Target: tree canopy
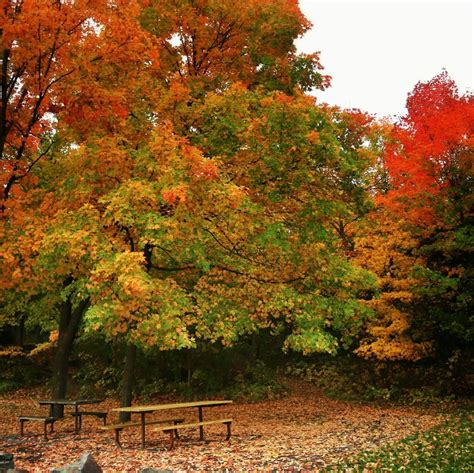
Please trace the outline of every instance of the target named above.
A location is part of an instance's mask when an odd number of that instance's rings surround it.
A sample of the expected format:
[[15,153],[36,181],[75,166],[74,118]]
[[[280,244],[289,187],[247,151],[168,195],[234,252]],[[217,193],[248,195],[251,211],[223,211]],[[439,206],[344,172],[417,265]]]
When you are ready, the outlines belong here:
[[263,330],[284,336],[282,348],[307,354],[353,350],[364,358],[417,360],[445,351],[464,349],[472,339],[472,134],[474,123],[472,94],[460,95],[446,72],[416,86],[407,101],[407,115],[396,124],[382,123],[362,112],[319,104],[307,91],[328,86],[331,78],[323,74],[318,55],[298,55],[293,41],[310,27],[294,0],[246,0],[237,6],[229,1],[198,0],[88,1],[59,2],[3,0],[1,12],[2,84],[0,139],[0,181],[2,188],[0,240],[0,324],[16,325],[22,321],[59,333],[54,375],[57,397],[65,394],[68,355],[79,332],[99,332],[108,342],[121,341],[134,351],[186,349],[201,343],[233,344],[243,336]]

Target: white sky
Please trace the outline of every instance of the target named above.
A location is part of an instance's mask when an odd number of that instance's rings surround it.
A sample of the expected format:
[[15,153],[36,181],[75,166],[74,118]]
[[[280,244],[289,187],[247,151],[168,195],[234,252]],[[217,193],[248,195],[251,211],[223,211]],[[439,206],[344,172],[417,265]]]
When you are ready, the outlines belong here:
[[473,9],[471,1],[462,1],[392,0],[299,0],[301,10],[313,24],[313,29],[297,42],[298,51],[307,52],[321,51],[321,61],[327,74],[332,75],[332,85],[327,91],[315,93],[319,101],[337,105],[346,108],[357,108],[379,116],[404,114],[407,95],[418,81],[429,80],[445,68],[458,85],[462,93],[473,88]]

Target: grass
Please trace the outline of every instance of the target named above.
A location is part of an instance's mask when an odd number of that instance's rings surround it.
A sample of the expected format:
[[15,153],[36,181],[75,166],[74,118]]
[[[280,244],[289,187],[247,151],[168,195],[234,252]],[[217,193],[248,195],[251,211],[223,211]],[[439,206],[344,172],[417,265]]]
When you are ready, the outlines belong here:
[[368,473],[389,472],[393,473],[400,472],[474,472],[474,414],[462,411],[458,416],[453,417],[445,423],[425,432],[419,432],[400,441],[372,451],[364,451],[342,464],[335,466],[329,466],[323,471],[330,472],[364,472]]

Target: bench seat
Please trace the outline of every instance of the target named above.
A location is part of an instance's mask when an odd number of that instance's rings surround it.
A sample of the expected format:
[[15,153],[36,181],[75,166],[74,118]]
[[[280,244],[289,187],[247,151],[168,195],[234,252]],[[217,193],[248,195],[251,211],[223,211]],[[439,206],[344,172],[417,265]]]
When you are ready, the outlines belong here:
[[[123,429],[131,427],[138,427],[142,425],[140,421],[132,421],[128,422],[113,424],[104,425],[99,427],[99,430],[115,430],[115,441],[118,446],[121,447],[120,440],[120,433]],[[183,423],[184,419],[182,418],[172,418],[168,419],[151,419],[146,421],[144,425],[163,424],[170,424],[165,427],[173,429],[177,424]]]
[[48,416],[37,416],[19,415],[20,427],[20,435],[24,435],[24,423],[28,421],[44,422],[44,436],[46,440],[48,439],[47,434],[47,426],[49,423],[51,432],[53,431],[53,427],[54,423],[57,419],[56,417]]
[[154,429],[155,431],[170,432],[170,440],[169,449],[172,450],[174,443],[174,435],[179,429],[201,427],[216,424],[225,424],[227,427],[227,435],[226,440],[229,440],[231,435],[231,429],[232,419],[214,419],[216,420],[203,421],[192,423],[186,423],[188,424],[180,423],[179,425],[171,426],[161,426]]
[[77,412],[71,413],[71,416],[75,417],[77,416],[78,417],[79,425],[79,431],[82,427],[82,416],[95,416],[95,417],[103,419],[103,424],[106,425],[107,413],[108,412],[94,411],[81,411]]

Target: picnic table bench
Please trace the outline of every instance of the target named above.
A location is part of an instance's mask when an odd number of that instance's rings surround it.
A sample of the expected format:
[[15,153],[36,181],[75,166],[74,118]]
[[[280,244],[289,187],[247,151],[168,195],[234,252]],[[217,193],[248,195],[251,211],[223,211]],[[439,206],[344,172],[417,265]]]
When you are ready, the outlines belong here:
[[169,449],[171,450],[174,445],[174,437],[179,438],[177,433],[178,429],[191,428],[198,427],[201,429],[203,426],[217,424],[223,424],[227,426],[227,435],[226,440],[229,440],[231,436],[231,427],[232,419],[214,419],[216,420],[204,421],[186,424],[182,423],[174,426],[163,426],[153,429],[156,431],[170,432],[170,440]]
[[58,418],[47,416],[30,416],[23,415],[19,416],[20,426],[20,435],[23,436],[24,434],[24,423],[28,421],[44,422],[44,436],[46,440],[48,439],[47,434],[47,425],[50,424],[50,430],[52,433],[54,423]]
[[71,415],[75,417],[75,433],[79,432],[82,426],[82,415],[90,415],[103,418],[105,423],[107,415],[107,412],[89,411],[80,411],[79,407],[82,405],[87,405],[98,404],[102,402],[102,400],[96,399],[80,399],[74,400],[60,399],[55,400],[42,400],[38,401],[40,405],[49,405],[50,409],[50,417],[54,417],[54,410],[55,406],[70,406],[74,407],[74,411]]
[[[120,438],[120,432],[124,429],[131,427],[137,427],[143,425],[138,421],[133,422],[132,421],[120,423],[104,425],[99,427],[99,430],[115,430],[115,441],[117,446],[121,447]],[[157,419],[147,420],[144,425],[149,425],[163,423],[167,424],[165,428],[169,428],[176,429],[177,425],[185,420],[182,418],[171,418],[169,419]]]
[[103,419],[105,425],[107,414],[106,412],[92,411],[80,411],[78,406],[90,404],[97,404],[103,401],[94,399],[84,399],[72,400],[61,399],[57,400],[41,400],[37,402],[41,405],[49,405],[49,415],[45,416],[37,415],[19,415],[20,427],[20,434],[24,435],[24,423],[29,421],[38,422],[44,422],[44,436],[47,440],[47,425],[50,424],[50,430],[52,433],[54,423],[59,419],[54,414],[54,407],[59,405],[66,406],[73,406],[75,410],[71,415],[75,417],[75,433],[78,433],[82,426],[82,415],[92,415]]
[[170,424],[158,427],[155,431],[171,432],[170,439],[170,448],[173,448],[173,434],[177,436],[179,430],[185,428],[193,428],[198,427],[200,432],[200,440],[204,440],[204,432],[203,427],[207,425],[222,423],[227,425],[227,439],[230,439],[230,427],[233,419],[217,419],[206,421],[203,420],[203,409],[231,404],[234,401],[228,400],[206,400],[204,401],[197,401],[181,403],[167,404],[134,406],[118,408],[113,409],[113,411],[120,412],[126,412],[132,414],[140,414],[140,421],[138,424],[141,428],[142,449],[145,449],[145,427],[147,424],[146,415],[159,411],[193,408],[198,408],[198,422],[189,423],[177,422],[172,425]]
[[71,416],[76,417],[78,417],[79,421],[78,424],[78,430],[81,430],[82,426],[82,416],[94,416],[98,418],[103,420],[103,424],[106,425],[107,413],[108,412],[98,411],[77,411],[79,412],[75,412],[71,413]]

